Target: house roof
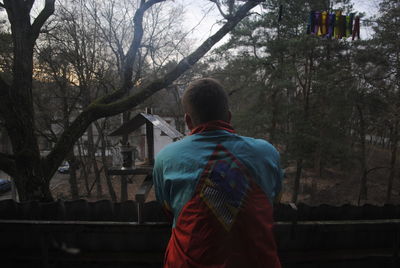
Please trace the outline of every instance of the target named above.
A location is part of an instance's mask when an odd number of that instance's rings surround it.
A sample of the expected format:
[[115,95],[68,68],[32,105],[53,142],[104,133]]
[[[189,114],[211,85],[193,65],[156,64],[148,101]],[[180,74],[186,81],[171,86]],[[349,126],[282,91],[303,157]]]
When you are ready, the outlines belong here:
[[128,121],[123,124],[116,130],[109,134],[109,136],[119,136],[128,134],[138,129],[147,122],[151,123],[162,131],[168,136],[173,139],[181,139],[184,135],[178,131],[172,126],[159,116],[157,115],[144,113],[140,113],[132,119]]

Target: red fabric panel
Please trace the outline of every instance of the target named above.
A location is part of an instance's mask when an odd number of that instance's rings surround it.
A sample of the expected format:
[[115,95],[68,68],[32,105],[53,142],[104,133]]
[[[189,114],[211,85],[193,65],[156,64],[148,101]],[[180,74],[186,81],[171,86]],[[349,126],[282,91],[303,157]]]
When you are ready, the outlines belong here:
[[165,256],[165,267],[168,268],[220,268],[266,267],[277,268],[281,267],[277,254],[276,247],[272,231],[273,221],[273,210],[264,192],[251,179],[250,184],[250,188],[243,206],[237,216],[231,229],[227,231],[197,192],[191,201],[188,202],[182,210],[171,236]]

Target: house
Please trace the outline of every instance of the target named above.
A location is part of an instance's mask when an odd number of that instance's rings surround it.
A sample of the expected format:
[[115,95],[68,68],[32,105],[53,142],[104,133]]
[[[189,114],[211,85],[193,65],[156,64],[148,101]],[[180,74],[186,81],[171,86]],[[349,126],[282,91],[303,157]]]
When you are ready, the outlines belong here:
[[[136,159],[140,161],[144,161],[152,158],[167,145],[179,139],[183,138],[183,134],[176,130],[176,120],[172,117],[163,117],[149,113],[140,113],[130,120],[121,125],[121,126],[117,129],[108,135],[114,138],[119,136],[128,135],[128,141],[129,145],[135,147],[136,155]],[[115,155],[114,158],[120,158],[120,155]]]

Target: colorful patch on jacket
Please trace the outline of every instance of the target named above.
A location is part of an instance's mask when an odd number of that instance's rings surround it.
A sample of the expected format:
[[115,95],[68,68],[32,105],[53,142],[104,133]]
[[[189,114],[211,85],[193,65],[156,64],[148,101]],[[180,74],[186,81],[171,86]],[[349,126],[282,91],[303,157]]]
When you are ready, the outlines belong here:
[[237,217],[239,212],[246,202],[249,190],[250,189],[247,169],[226,149],[222,145],[218,145],[209,160],[204,171],[201,176],[199,184],[199,194],[201,198],[213,213],[225,229],[226,231],[230,231]]

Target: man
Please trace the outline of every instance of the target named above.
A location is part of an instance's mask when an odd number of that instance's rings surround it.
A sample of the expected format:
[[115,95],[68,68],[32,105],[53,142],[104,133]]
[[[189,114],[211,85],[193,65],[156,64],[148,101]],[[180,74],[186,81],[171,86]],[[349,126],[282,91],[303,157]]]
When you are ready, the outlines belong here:
[[272,231],[273,220],[272,201],[280,191],[282,174],[279,164],[279,154],[275,148],[266,141],[237,135],[230,124],[231,114],[229,110],[227,95],[219,82],[208,77],[191,82],[184,94],[182,100],[185,113],[185,121],[191,132],[189,136],[164,148],[156,158],[153,175],[157,198],[173,219],[172,234],[166,251],[164,267],[172,268],[189,267],[227,268],[236,267],[244,268],[249,267],[280,267]]

